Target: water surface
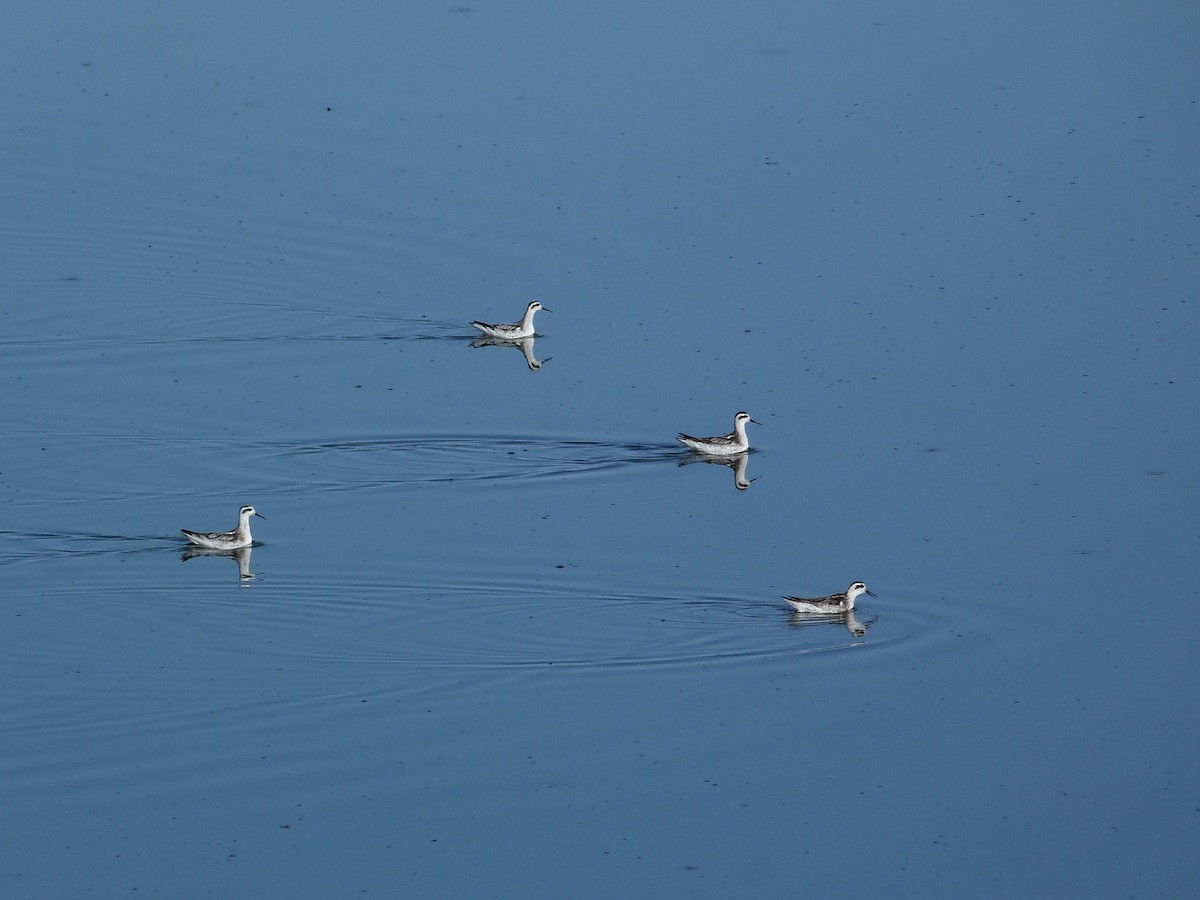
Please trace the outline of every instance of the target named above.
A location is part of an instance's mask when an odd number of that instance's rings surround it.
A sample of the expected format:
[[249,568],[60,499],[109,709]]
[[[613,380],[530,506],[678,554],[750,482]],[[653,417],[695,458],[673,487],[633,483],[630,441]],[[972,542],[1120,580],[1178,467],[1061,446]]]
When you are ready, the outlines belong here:
[[[359,5],[337,14],[264,2],[198,8],[127,4],[101,13],[19,3],[1,40],[10,93],[0,145],[0,368],[1,788],[10,824],[0,839],[0,888],[16,897],[128,892],[191,897],[234,891],[284,895],[739,896],[807,890],[820,896],[1192,896],[1198,884],[1194,684],[1197,399],[1196,14],[1158,9],[854,4],[819,12],[776,3],[565,8]],[[694,460],[673,435],[727,432],[738,408],[762,421],[743,469]],[[178,528],[227,529],[245,501],[267,516],[243,559],[189,554]],[[853,622],[793,616],[779,596],[829,594],[858,578],[873,587]],[[535,295],[546,304],[532,347],[478,346],[467,320],[513,321]]]

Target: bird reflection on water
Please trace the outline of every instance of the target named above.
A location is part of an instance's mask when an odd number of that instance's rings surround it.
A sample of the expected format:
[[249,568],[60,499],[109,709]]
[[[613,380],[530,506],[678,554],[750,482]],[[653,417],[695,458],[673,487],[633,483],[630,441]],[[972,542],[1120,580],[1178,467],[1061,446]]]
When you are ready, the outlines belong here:
[[237,563],[239,570],[239,581],[244,583],[256,577],[250,570],[250,562],[252,551],[252,547],[243,547],[231,550],[218,550],[195,547],[190,547],[181,554],[181,562],[186,562],[194,558],[203,556],[212,557],[225,557],[233,560]]
[[746,490],[756,478],[747,478],[747,471],[749,450],[732,456],[717,457],[709,456],[702,456],[693,452],[688,452],[687,456],[679,463],[680,467],[700,463],[704,463],[725,466],[732,470],[734,477],[734,485],[737,490],[742,491]]
[[857,618],[853,610],[842,613],[832,613],[792,612],[789,621],[789,625],[794,628],[811,627],[825,625],[843,625],[852,636],[859,637],[864,636],[869,628],[877,621],[878,617],[874,616],[864,621]]
[[489,347],[511,347],[520,351],[523,355],[528,368],[533,371],[540,369],[543,364],[553,358],[549,357],[543,360],[538,360],[534,354],[535,338],[531,336],[514,340],[500,339],[496,338],[478,339],[471,342],[470,346],[474,348]]

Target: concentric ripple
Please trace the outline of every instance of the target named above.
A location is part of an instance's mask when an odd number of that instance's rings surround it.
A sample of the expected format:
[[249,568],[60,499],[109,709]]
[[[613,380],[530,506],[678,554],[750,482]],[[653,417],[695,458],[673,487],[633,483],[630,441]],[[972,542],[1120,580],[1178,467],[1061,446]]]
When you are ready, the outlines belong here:
[[728,591],[692,591],[687,584],[611,584],[579,572],[543,577],[493,578],[485,587],[468,578],[440,577],[403,583],[357,579],[351,590],[329,575],[288,583],[265,582],[227,593],[231,618],[222,626],[222,614],[198,593],[195,600],[216,629],[230,628],[231,647],[261,627],[270,643],[254,641],[257,652],[326,665],[466,673],[555,667],[597,671],[623,667],[704,667],[872,647],[892,653],[930,652],[979,628],[968,608],[931,597],[896,597],[858,611],[856,624],[839,617],[798,618],[768,591],[748,593],[744,585]]

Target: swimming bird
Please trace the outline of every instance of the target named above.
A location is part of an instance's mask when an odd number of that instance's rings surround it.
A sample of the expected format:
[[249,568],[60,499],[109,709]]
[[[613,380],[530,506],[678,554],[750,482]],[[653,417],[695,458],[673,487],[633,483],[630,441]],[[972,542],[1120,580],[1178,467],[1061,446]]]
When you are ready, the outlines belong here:
[[861,580],[850,584],[845,592],[817,598],[784,597],[783,599],[795,610],[799,612],[820,613],[847,613],[853,610],[856,598],[864,593],[872,597],[877,597]]
[[521,321],[513,324],[490,324],[472,320],[469,324],[484,334],[494,338],[505,340],[514,341],[533,336],[535,332],[533,322],[535,313],[541,310],[553,312],[546,308],[537,300],[532,300],[528,305]]
[[194,544],[200,547],[217,550],[232,550],[250,546],[253,542],[249,520],[251,516],[264,517],[257,513],[253,506],[245,505],[239,510],[239,521],[237,527],[232,531],[213,533],[200,533],[181,528],[182,533]]
[[751,418],[747,412],[739,411],[735,416],[734,422],[735,430],[727,435],[699,438],[682,433],[678,433],[678,439],[692,450],[706,455],[727,456],[748,451],[749,445],[746,430],[746,423],[762,424]]

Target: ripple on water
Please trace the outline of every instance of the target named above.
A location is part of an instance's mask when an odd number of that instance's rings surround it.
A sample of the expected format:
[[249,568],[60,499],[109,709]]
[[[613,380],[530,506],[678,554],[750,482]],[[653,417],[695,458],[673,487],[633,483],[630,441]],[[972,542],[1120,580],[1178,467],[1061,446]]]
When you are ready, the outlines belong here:
[[[43,564],[66,578],[39,593],[39,603],[71,609],[68,637],[42,648],[63,660],[106,655],[110,648],[91,639],[102,630],[77,627],[87,616],[99,616],[110,628],[123,617],[152,624],[158,634],[199,628],[207,637],[209,651],[220,655],[282,657],[348,664],[473,671],[544,666],[587,668],[711,665],[720,661],[771,658],[861,647],[894,656],[936,651],[938,647],[995,627],[986,609],[965,599],[895,591],[856,610],[854,617],[797,615],[770,591],[749,594],[741,583],[727,593],[685,584],[614,584],[614,579],[570,571],[559,575],[491,574],[483,585],[478,575],[432,571],[405,580],[354,573],[278,573],[262,581],[248,576],[256,567],[252,559],[196,559],[175,539],[92,534],[0,533],[5,549],[0,561]],[[182,577],[169,577],[158,557],[191,565]],[[102,561],[105,556],[131,564],[120,569]],[[87,578],[69,576],[77,566],[90,569]]]
[[848,657],[889,661],[892,668],[907,667],[994,625],[968,601],[894,591],[856,612],[860,630],[838,617],[796,617],[772,591],[749,593],[742,584],[728,591],[567,571],[553,576],[501,575],[482,585],[468,573],[415,573],[408,580],[357,573],[281,574],[243,582],[232,559],[199,559],[179,568],[179,545],[132,549],[128,540],[76,536],[66,541],[125,554],[119,567],[85,554],[52,554],[43,558],[38,592],[9,599],[10,631],[23,677],[2,711],[9,731],[68,737],[201,725],[215,716],[246,722],[300,722],[357,698],[432,697],[468,703],[486,683],[556,671],[600,679],[617,672],[710,670],[716,667],[822,668],[826,671]]
[[[596,594],[532,584],[375,585],[307,585],[290,588],[287,599],[263,605],[256,600],[250,622],[243,613],[223,624],[217,611],[211,627],[236,629],[244,639],[258,630],[263,640],[254,643],[254,652],[305,664],[441,674],[482,674],[550,667],[599,672],[607,669],[703,666],[845,648],[861,643],[841,628],[815,629],[802,635],[786,627],[786,610],[764,609],[757,597],[686,597],[664,591],[629,590]],[[241,603],[263,585],[254,585],[232,603]]]
[[91,532],[67,532],[0,530],[0,567],[24,563],[42,563],[58,559],[81,559],[108,556],[126,556],[136,554],[156,554],[177,546],[180,541],[160,535],[138,534],[107,534]]
[[[413,670],[473,673],[553,667],[600,671],[616,668],[703,667],[851,650],[900,655],[934,651],[980,626],[961,606],[930,598],[890,598],[858,611],[855,623],[840,617],[803,618],[772,596],[747,594],[743,585],[727,593],[688,590],[686,585],[600,584],[585,575],[564,573],[561,578],[492,577],[485,586],[468,576],[438,575],[405,583],[384,579],[340,583],[327,576],[294,583],[253,584],[241,594],[228,594],[232,617],[221,626],[222,613],[210,609],[215,625],[242,634],[261,628],[265,637],[254,652],[327,664]],[[249,622],[243,612],[246,596],[255,598]]]
[[[394,486],[538,480],[611,472],[646,463],[679,462],[681,449],[669,444],[462,434],[458,435],[383,435],[350,439],[302,438],[267,442],[237,441],[237,456],[246,472],[253,472],[255,494],[351,491]],[[219,475],[227,470],[232,438],[164,437],[90,431],[58,434],[42,432],[26,444],[40,466],[53,471],[72,472],[70,461],[85,455],[88,461],[87,486],[89,501],[129,501],[207,496],[196,486],[222,481]],[[14,504],[78,503],[81,487],[77,480],[58,484],[49,481],[38,491],[26,491]],[[147,483],[140,474],[149,468],[161,474],[155,482]],[[141,464],[136,469],[128,464],[134,454]]]
[[677,461],[681,454],[677,445],[501,435],[459,435],[398,435],[329,440],[300,440],[262,444],[250,450],[270,460],[268,468],[276,480],[270,487],[276,490],[356,490],[381,486],[558,478],[609,471],[638,464]]

